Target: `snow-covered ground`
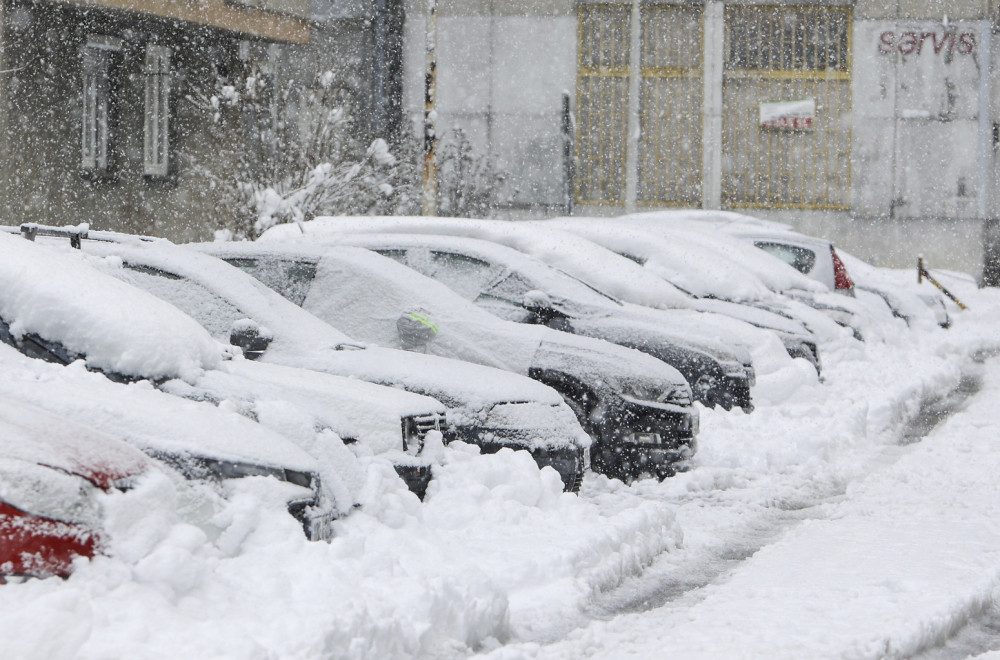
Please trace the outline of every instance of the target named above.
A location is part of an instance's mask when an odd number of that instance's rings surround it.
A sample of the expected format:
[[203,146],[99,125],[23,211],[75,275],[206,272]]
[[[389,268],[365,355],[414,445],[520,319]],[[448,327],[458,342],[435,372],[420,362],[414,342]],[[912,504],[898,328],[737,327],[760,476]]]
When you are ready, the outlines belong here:
[[[563,493],[556,473],[539,469],[524,452],[479,456],[467,446],[449,448],[422,505],[393,477],[390,465],[372,460],[360,508],[337,524],[337,536],[330,544],[305,542],[292,517],[262,500],[252,484],[225,500],[205,495],[198,516],[190,511],[197,488],[155,474],[128,493],[107,496],[111,556],[81,562],[69,580],[32,580],[0,587],[0,657],[11,658],[380,658],[485,656],[490,659],[595,657],[752,658],[907,658],[937,646],[992,609],[1000,590],[1000,459],[994,427],[1000,416],[1000,359],[981,356],[1000,350],[1000,291],[977,290],[962,279],[944,277],[971,309],[953,313],[954,328],[908,331],[902,321],[885,319],[864,345],[846,335],[822,346],[823,383],[800,361],[761,376],[754,393],[760,406],[751,414],[703,409],[699,451],[693,469],[661,483],[648,480],[629,485],[589,475],[579,496]],[[972,392],[951,416],[931,429],[913,430],[927,406],[961,387]],[[981,650],[1000,648],[1000,637],[980,643]]]

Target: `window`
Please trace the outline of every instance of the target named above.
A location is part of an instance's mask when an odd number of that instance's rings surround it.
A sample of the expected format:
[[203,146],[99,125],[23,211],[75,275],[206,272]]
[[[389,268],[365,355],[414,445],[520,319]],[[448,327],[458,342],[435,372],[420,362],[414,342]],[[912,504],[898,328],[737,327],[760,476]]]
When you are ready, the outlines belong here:
[[151,177],[167,177],[170,173],[170,128],[171,52],[170,48],[153,44],[148,44],[146,50],[144,74],[145,109],[144,136],[144,175]]
[[198,283],[158,269],[132,264],[126,264],[128,270],[120,273],[120,278],[173,305],[193,318],[215,337],[228,343],[230,331],[234,322],[247,316],[227,301],[206,289]]
[[113,109],[111,96],[113,60],[120,51],[122,43],[120,39],[98,35],[91,35],[82,53],[83,86],[81,166],[84,173],[97,178],[109,176],[113,173]]
[[441,252],[431,252],[432,273],[428,273],[436,280],[442,283],[466,299],[473,300],[494,280],[500,269],[484,261],[460,254]]
[[808,274],[812,269],[816,261],[816,255],[813,251],[806,248],[781,243],[762,241],[755,241],[755,245],[760,248],[783,261],[803,273]]
[[314,262],[287,260],[276,258],[261,257],[247,258],[231,257],[224,260],[230,264],[249,274],[271,289],[297,305],[302,306],[316,274],[318,264]]

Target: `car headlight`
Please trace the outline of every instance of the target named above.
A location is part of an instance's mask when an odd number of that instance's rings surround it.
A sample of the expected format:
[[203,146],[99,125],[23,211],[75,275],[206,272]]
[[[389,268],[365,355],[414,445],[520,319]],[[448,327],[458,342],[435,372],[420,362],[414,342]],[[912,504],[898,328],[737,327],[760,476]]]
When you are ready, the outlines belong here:
[[648,380],[634,379],[620,381],[611,385],[621,394],[640,401],[653,402],[681,405],[690,405],[692,399],[691,389],[686,383],[680,384],[671,383],[666,385]]
[[722,361],[720,365],[725,376],[730,377],[741,377],[745,376],[749,377],[747,366],[738,362],[732,361]]
[[708,399],[708,393],[714,389],[718,383],[716,378],[708,374],[702,374],[692,385],[693,392],[696,399],[704,401]]

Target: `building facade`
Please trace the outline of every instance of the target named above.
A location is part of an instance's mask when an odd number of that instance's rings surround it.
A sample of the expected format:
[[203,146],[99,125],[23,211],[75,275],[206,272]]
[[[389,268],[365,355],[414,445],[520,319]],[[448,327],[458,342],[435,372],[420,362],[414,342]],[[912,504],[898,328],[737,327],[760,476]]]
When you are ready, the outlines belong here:
[[[438,134],[461,128],[503,173],[511,208],[535,214],[563,213],[568,186],[577,213],[602,214],[666,207],[730,209],[786,220],[807,230],[831,236],[861,257],[892,255],[903,266],[923,251],[932,264],[977,269],[982,219],[997,216],[996,155],[1000,141],[993,50],[996,8],[984,0],[816,1],[665,2],[564,0],[437,0]],[[408,3],[405,104],[416,124],[422,111],[426,3],[416,0]],[[560,110],[563,96],[569,95],[575,121],[571,135],[574,179],[567,183]]]
[[310,0],[206,0],[191,3],[166,0],[3,0],[0,21],[0,199],[4,223],[89,224],[93,227],[187,240],[210,237],[218,201],[211,182],[226,176],[231,164],[224,153],[245,140],[246,130],[220,125],[211,99],[227,80],[252,70],[271,71],[278,49],[305,48],[310,40]]

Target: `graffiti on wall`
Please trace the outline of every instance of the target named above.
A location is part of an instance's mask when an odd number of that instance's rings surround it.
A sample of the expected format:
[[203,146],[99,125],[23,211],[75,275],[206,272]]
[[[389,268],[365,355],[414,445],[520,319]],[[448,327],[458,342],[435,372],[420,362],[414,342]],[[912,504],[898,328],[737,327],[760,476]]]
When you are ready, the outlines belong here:
[[958,33],[953,31],[930,32],[903,31],[898,33],[893,31],[883,31],[879,37],[878,52],[885,55],[889,55],[898,52],[904,55],[951,55],[955,54],[968,55],[974,53],[976,42],[975,33],[971,32]]

